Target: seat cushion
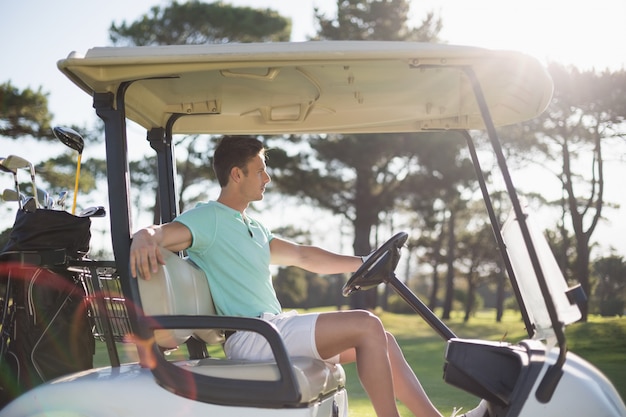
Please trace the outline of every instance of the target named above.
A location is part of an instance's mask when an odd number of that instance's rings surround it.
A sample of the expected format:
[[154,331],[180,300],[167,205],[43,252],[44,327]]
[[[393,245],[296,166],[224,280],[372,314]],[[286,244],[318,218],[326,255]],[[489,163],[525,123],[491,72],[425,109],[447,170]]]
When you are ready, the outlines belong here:
[[[341,365],[337,365],[306,357],[295,357],[291,358],[293,370],[302,395],[301,403],[309,403],[343,388],[345,384],[345,373]],[[196,362],[190,371],[206,375],[230,379],[257,380],[275,381],[280,379],[279,372],[276,363],[269,361],[257,361],[231,360],[212,358],[206,358]]]

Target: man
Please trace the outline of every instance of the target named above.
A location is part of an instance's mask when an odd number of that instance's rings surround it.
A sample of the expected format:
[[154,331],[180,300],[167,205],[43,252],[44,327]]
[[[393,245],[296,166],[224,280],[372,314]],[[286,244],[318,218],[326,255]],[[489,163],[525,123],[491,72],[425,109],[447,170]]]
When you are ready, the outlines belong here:
[[[215,151],[213,165],[221,190],[217,200],[201,204],[179,216],[171,223],[146,228],[134,233],[130,257],[132,275],[148,279],[163,262],[158,247],[175,251],[187,250],[190,258],[207,274],[217,314],[250,317],[261,317],[277,326],[290,355],[312,357],[335,363],[356,362],[359,376],[378,416],[399,416],[395,401],[399,398],[415,415],[441,417],[426,395],[417,378],[407,363],[394,337],[384,329],[380,320],[370,312],[358,310],[307,314],[283,313],[272,284],[270,264],[299,267],[315,273],[326,274],[353,272],[363,263],[361,257],[336,254],[313,246],[298,245],[275,236],[260,223],[248,217],[245,211],[251,202],[262,200],[266,186],[271,180],[266,170],[265,150],[261,141],[248,137],[224,137]],[[251,332],[236,332],[226,340],[224,348],[228,358],[259,360],[273,358],[268,346],[259,334]],[[484,417],[486,405],[482,402],[478,408],[467,413],[466,417]]]

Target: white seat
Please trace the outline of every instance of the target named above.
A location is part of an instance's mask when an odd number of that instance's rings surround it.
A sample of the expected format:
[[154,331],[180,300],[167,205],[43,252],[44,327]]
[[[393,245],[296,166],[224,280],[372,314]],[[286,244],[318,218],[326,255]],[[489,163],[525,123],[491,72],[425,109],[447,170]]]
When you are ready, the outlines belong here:
[[[189,260],[184,259],[169,251],[161,249],[161,252],[165,261],[165,265],[161,266],[156,274],[152,274],[150,280],[139,279],[138,284],[141,301],[144,312],[147,316],[158,315],[188,315],[192,316],[205,315],[216,315],[215,309],[206,276],[203,271]],[[164,348],[174,348],[182,344],[193,335],[210,344],[222,343],[224,338],[222,331],[214,329],[177,329],[175,330],[155,330],[155,339],[158,345]]]
[[[165,263],[156,274],[152,275],[150,280],[139,279],[138,283],[141,302],[146,315],[216,315],[207,279],[203,271],[189,260],[184,259],[169,251],[161,250]],[[311,358],[291,358],[292,368],[302,395],[301,403],[309,403],[345,387],[345,373],[342,367]],[[208,358],[195,362],[188,363],[187,370],[201,374],[224,378],[264,381],[274,381],[280,378],[277,365],[273,362],[241,361]],[[220,343],[224,341],[223,331],[215,329],[182,329],[171,330],[155,330],[155,339],[158,345],[165,348],[175,348],[184,342],[193,335],[210,344]]]

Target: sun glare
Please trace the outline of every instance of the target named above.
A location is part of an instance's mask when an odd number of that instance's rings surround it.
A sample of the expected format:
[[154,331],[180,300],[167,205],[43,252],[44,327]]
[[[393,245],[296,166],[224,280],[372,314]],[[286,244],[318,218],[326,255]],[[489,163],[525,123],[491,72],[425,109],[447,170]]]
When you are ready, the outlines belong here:
[[414,0],[412,6],[420,10],[412,10],[418,22],[425,12],[431,10],[439,13],[443,21],[442,38],[449,43],[479,46],[496,49],[510,49],[527,53],[545,62],[552,61],[574,65],[582,69],[594,68],[601,69],[608,67],[612,69],[624,68],[625,57],[622,51],[611,50],[607,46],[609,42],[619,38],[626,39],[626,28],[620,20],[626,15],[626,2],[619,0],[594,0],[593,5],[587,2],[573,2],[569,0],[530,0],[522,1],[476,0],[469,1],[463,0]]

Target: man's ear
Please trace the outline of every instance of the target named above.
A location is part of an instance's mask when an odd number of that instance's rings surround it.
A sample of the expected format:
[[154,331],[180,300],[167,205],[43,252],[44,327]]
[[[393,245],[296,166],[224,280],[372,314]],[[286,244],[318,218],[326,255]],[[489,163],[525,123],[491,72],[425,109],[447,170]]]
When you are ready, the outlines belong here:
[[243,173],[241,169],[237,167],[233,167],[230,172],[230,177],[233,182],[238,183],[241,179],[243,177]]

